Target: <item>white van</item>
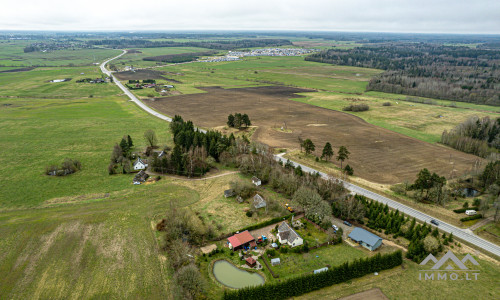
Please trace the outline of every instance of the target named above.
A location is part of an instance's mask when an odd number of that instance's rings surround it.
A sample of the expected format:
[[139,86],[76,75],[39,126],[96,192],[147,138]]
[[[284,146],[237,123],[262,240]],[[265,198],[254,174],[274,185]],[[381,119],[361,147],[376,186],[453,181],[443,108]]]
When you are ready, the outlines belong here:
[[474,210],[467,210],[466,209],[465,214],[469,216],[475,215],[478,213]]

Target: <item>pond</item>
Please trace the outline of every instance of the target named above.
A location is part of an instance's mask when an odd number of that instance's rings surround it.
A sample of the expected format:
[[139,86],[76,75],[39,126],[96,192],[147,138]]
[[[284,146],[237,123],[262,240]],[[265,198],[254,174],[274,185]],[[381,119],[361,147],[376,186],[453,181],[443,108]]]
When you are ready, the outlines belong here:
[[242,270],[225,260],[219,260],[214,263],[213,269],[213,273],[216,279],[221,283],[229,287],[237,289],[249,286],[261,285],[264,284],[264,278],[260,275],[256,273],[253,273]]

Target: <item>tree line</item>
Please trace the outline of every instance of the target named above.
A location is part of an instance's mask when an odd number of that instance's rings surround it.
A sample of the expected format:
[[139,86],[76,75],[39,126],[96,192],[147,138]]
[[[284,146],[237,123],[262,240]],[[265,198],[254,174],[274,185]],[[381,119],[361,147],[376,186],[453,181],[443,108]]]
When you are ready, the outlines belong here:
[[450,131],[445,130],[442,134],[440,142],[460,151],[473,154],[485,158],[491,155],[497,155],[500,148],[500,118],[492,119],[488,117],[480,118],[476,116],[472,116],[465,121],[457,125]]
[[[340,146],[336,156],[336,160],[341,162],[341,168],[349,175],[353,175],[354,171],[352,167],[348,165],[343,169],[342,165],[344,161],[348,159],[350,154],[351,154],[345,146]],[[298,139],[301,151],[303,148],[307,155],[309,155],[315,151],[316,147],[311,139],[307,139],[303,140],[300,136]],[[323,148],[321,156],[321,159],[328,161],[334,156],[334,152],[331,143],[327,142]],[[316,160],[319,161],[319,159],[317,156]]]
[[247,114],[235,113],[234,115],[232,114],[228,115],[227,125],[230,127],[241,129],[242,127],[246,127],[251,126],[251,122],[249,117]]
[[381,69],[386,71],[375,76],[370,81],[367,90],[371,90],[385,92],[440,99],[444,99],[491,105],[500,105],[500,53],[494,50],[420,43],[383,43],[378,45],[373,45],[351,49],[329,49],[307,56],[306,60],[342,65]]
[[349,263],[348,262],[318,274],[309,274],[296,277],[276,283],[260,285],[261,286],[248,287],[236,290],[230,290],[226,289],[222,299],[226,300],[235,299],[241,300],[248,299],[285,299],[297,296],[336,284],[348,281],[352,279],[361,277],[367,274],[393,268],[402,264],[402,252],[399,250],[393,253],[382,255],[379,253],[374,256],[353,261]]

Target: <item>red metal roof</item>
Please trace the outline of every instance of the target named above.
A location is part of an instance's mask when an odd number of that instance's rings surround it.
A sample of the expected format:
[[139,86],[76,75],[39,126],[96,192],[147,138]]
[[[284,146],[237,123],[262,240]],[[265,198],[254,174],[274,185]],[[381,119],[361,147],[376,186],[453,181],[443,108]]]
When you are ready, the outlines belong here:
[[256,261],[253,257],[249,257],[246,259],[246,263],[247,262],[252,265],[256,263]]
[[234,235],[228,238],[228,240],[234,248],[236,248],[242,245],[250,242],[255,240],[253,236],[247,230],[240,233]]

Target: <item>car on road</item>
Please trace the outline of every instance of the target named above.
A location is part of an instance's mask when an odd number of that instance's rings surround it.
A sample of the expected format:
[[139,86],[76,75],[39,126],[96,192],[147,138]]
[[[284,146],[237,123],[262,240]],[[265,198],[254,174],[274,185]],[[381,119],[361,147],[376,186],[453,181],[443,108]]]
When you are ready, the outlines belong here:
[[332,228],[336,231],[340,230],[339,229],[338,226],[334,225],[332,225]]
[[437,226],[439,226],[439,222],[438,222],[434,219],[433,219],[429,222]]
[[353,225],[347,221],[344,221],[343,223],[348,226],[350,227]]

